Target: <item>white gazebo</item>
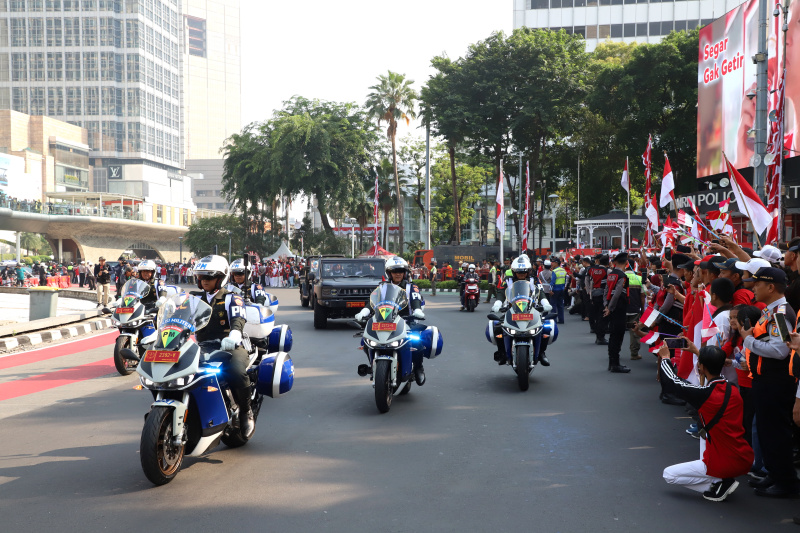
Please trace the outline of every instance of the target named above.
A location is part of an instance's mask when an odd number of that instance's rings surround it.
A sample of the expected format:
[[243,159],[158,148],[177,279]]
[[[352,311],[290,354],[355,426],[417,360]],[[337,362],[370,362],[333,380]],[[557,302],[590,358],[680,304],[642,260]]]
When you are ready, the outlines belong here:
[[[584,244],[588,247],[594,247],[606,249],[622,248],[628,239],[628,216],[626,212],[619,210],[613,210],[606,214],[587,219],[576,221],[578,242]],[[630,229],[632,236],[641,242],[646,227],[647,219],[644,215],[631,215],[630,216]]]

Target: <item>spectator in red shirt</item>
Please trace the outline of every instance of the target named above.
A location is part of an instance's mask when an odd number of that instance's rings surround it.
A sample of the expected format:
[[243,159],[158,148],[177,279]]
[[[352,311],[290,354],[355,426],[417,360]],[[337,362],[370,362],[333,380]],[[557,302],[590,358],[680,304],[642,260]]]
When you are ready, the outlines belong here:
[[735,290],[732,305],[751,305],[754,298],[753,292],[744,287],[742,280],[742,271],[735,266],[737,261],[736,258],[728,258],[721,262],[714,263],[720,271],[720,277],[729,279],[734,283]]

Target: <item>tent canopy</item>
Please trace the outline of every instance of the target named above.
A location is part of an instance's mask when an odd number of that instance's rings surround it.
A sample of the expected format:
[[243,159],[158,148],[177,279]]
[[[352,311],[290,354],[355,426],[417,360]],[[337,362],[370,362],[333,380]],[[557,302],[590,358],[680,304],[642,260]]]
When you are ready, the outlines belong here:
[[276,252],[269,256],[261,259],[264,260],[275,260],[279,259],[283,257],[290,258],[294,258],[297,256],[291,251],[284,240]]
[[378,245],[377,248],[377,254],[376,252],[376,248],[374,244],[368,251],[358,256],[362,258],[376,256],[381,257],[392,257],[396,255],[388,251]]

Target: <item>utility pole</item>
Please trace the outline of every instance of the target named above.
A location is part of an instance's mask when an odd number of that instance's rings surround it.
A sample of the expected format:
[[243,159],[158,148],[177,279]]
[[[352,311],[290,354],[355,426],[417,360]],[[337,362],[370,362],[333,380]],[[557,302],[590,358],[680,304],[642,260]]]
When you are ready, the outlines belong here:
[[519,188],[518,197],[518,207],[517,211],[518,227],[517,237],[518,249],[518,255],[522,255],[522,236],[523,230],[522,225],[524,221],[523,210],[524,210],[523,203],[523,187],[522,162],[523,152],[517,152],[519,159],[518,190]]
[[426,124],[426,157],[425,180],[425,241],[426,249],[432,249],[431,242],[431,224],[430,219],[431,213],[430,200],[431,196],[430,185],[430,124]]
[[768,134],[767,127],[768,97],[768,66],[767,61],[768,57],[767,40],[768,23],[767,12],[767,0],[759,0],[758,13],[758,51],[752,58],[757,67],[756,111],[755,124],[756,136],[754,160],[752,162],[754,167],[754,188],[759,197],[763,199],[765,195],[765,176],[766,166],[763,161],[766,154],[767,138]]

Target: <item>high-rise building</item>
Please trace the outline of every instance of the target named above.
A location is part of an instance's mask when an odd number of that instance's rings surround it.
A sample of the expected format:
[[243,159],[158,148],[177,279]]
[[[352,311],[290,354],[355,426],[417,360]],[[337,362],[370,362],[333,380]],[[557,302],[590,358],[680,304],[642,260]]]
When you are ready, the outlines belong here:
[[672,31],[690,30],[708,23],[741,4],[743,0],[557,0],[514,0],[514,28],[526,27],[533,28],[565,29],[569,33],[578,33],[586,38],[587,50],[591,51],[601,42],[607,39],[625,42],[656,43]]
[[183,60],[185,136],[184,152],[187,160],[222,159],[220,151],[224,140],[241,129],[241,66],[240,43],[240,0],[181,0],[186,36]]

